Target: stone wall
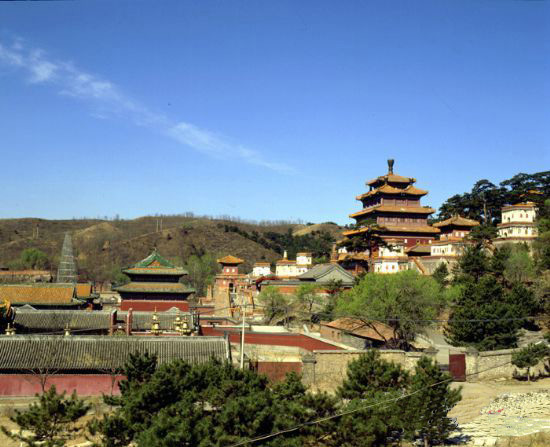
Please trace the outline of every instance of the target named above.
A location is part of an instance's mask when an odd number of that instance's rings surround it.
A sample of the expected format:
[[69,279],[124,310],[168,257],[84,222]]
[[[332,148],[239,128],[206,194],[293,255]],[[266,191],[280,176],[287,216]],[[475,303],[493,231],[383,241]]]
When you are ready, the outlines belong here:
[[[347,373],[347,367],[349,362],[356,359],[367,351],[351,351],[336,350],[332,351],[315,351],[310,354],[306,354],[302,356],[302,375],[304,384],[314,390],[334,392],[342,382]],[[434,356],[437,351],[417,352],[408,352],[397,350],[379,350],[382,359],[402,365],[407,370],[413,370],[422,355],[427,355]]]
[[[466,367],[467,381],[474,382],[486,380],[505,379],[512,379],[516,377],[526,377],[527,369],[518,368],[511,364],[513,349],[479,352],[474,349],[468,349],[466,352]],[[536,366],[530,369],[530,375],[536,375],[545,373],[545,365],[542,361]]]
[[[353,351],[333,350],[331,351],[316,351],[302,354],[302,375],[304,384],[314,390],[334,392],[346,376],[349,362],[356,359],[367,351],[361,350]],[[526,377],[526,369],[520,369],[511,364],[513,349],[481,352],[471,349],[453,348],[453,353],[465,352],[465,357],[467,381],[472,382],[501,379],[513,379],[519,377]],[[402,365],[407,371],[412,371],[423,354],[435,358],[438,351],[434,349],[428,349],[423,352],[408,352],[397,350],[379,350],[382,359]],[[531,369],[531,375],[535,376],[545,373],[545,362],[540,362],[537,366]]]

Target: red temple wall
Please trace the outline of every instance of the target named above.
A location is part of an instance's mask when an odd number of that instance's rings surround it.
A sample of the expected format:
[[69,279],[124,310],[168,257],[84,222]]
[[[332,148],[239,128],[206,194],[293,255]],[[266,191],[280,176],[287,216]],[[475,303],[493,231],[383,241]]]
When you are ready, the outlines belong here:
[[[124,379],[124,376],[119,375],[114,378],[115,382],[112,382],[113,378],[110,374],[59,374],[48,377],[46,383],[46,390],[54,384],[58,392],[66,391],[69,394],[75,391],[80,396],[96,396],[104,394],[111,395],[111,386],[113,383],[113,394],[119,394],[118,382]],[[0,374],[0,396],[33,396],[42,392],[39,376],[31,374]]]
[[[326,342],[302,334],[290,333],[253,333],[245,331],[245,343],[250,344],[281,346],[299,347],[309,351],[320,350],[340,350],[342,348]],[[241,337],[241,332],[234,328],[229,329],[221,327],[215,327],[201,326],[202,335],[209,336],[223,336],[226,332],[231,343],[240,343]]]
[[251,366],[258,374],[262,374],[267,376],[271,382],[279,382],[284,380],[287,373],[294,372],[301,375],[302,369],[302,362],[276,362],[260,361],[258,362],[254,362]]

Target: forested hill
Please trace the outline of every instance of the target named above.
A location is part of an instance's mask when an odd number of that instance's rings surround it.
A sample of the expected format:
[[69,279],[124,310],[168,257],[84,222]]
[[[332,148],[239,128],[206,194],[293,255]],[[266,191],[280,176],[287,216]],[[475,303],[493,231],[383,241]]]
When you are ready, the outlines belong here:
[[463,194],[457,194],[449,198],[440,208],[437,220],[444,220],[456,214],[485,223],[494,224],[500,223],[501,213],[501,207],[507,204],[515,204],[527,201],[536,202],[541,209],[545,200],[550,198],[550,170],[531,174],[520,173],[509,179],[501,182],[497,185],[486,179],[480,180],[474,184],[471,191]]
[[[181,216],[146,217],[130,220],[75,219],[71,220],[49,220],[30,218],[0,220],[0,266],[16,269],[25,268],[44,268],[56,271],[65,232],[71,232],[81,280],[110,280],[115,278],[120,269],[144,258],[155,247],[167,258],[179,264],[185,264],[188,258],[207,254],[212,258],[232,254],[247,260],[243,270],[248,271],[254,262],[264,260],[272,262],[281,258],[284,250],[288,250],[289,258],[293,258],[298,251],[311,251],[316,258],[328,257],[334,240],[339,239],[341,232],[340,227],[333,223],[319,224],[300,224],[280,222],[262,223],[249,223],[235,220],[217,219],[185,215]],[[27,249],[35,249],[46,254],[37,258],[22,256]]]

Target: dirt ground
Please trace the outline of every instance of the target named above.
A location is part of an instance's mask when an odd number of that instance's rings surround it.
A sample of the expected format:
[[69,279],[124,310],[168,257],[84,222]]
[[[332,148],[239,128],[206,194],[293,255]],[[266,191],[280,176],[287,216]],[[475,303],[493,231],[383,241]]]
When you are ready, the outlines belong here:
[[[550,378],[545,378],[533,382],[507,381],[498,381],[474,383],[452,383],[454,388],[462,385],[462,400],[450,411],[449,416],[457,418],[458,423],[465,423],[471,421],[480,415],[480,410],[491,402],[495,398],[499,395],[505,393],[526,393],[541,390],[550,390]],[[538,417],[545,418],[550,418],[550,414],[542,415]]]

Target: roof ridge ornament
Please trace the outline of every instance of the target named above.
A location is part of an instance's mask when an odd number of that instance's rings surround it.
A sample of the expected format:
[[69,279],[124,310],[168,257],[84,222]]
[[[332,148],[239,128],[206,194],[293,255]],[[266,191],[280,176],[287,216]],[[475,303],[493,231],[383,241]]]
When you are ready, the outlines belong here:
[[394,159],[389,159],[387,160],[388,166],[388,175],[392,175],[393,173]]

